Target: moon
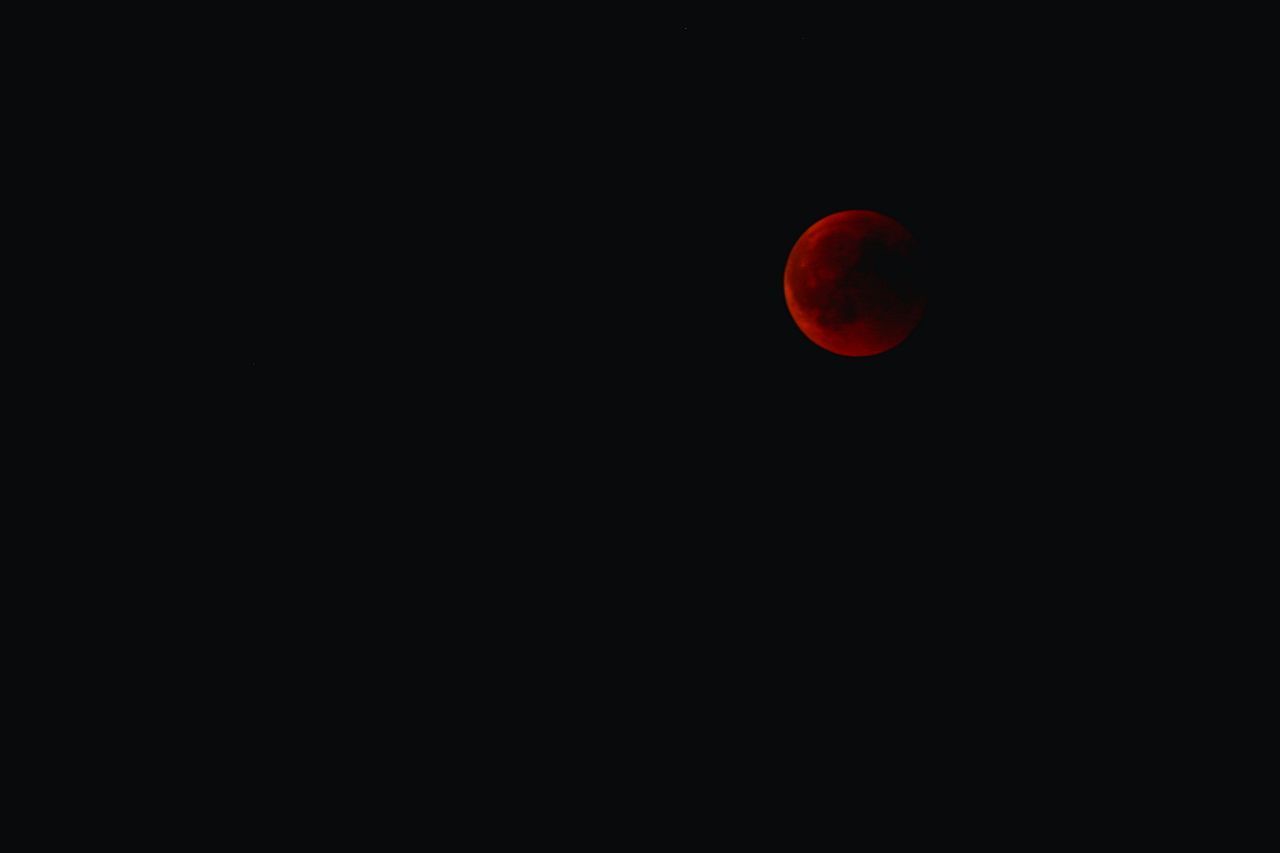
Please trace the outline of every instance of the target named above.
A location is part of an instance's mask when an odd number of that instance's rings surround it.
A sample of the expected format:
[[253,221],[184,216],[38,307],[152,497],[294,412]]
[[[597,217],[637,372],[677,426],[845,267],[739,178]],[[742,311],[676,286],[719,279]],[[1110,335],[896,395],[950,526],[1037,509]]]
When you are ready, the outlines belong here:
[[784,273],[784,290],[787,307],[800,330],[816,345],[842,356],[864,357],[880,354],[901,344],[917,326],[924,312],[926,299],[921,285],[915,241],[910,232],[894,218],[869,210],[845,210],[822,218],[802,233],[789,254]]

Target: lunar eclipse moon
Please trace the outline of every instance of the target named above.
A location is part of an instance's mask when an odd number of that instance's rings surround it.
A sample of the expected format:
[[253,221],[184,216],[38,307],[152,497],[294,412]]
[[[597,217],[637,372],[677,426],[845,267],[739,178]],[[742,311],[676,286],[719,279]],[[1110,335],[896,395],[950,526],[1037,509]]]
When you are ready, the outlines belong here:
[[926,302],[919,273],[915,241],[910,232],[895,219],[869,210],[848,210],[828,215],[808,228],[797,241],[789,254],[784,273],[784,294],[790,314],[802,332],[816,345],[839,355],[859,357],[876,355],[897,347],[913,332],[923,315]]

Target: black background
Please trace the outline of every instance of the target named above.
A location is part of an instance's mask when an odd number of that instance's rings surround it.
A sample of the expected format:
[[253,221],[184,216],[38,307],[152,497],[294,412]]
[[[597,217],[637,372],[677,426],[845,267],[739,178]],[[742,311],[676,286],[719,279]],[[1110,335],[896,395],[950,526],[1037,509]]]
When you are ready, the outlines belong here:
[[[120,302],[102,270],[124,279],[141,316],[176,343],[147,353],[173,372],[150,395],[141,441],[156,443],[163,479],[96,477],[106,503],[139,486],[165,507],[94,541],[98,549],[150,547],[212,571],[99,573],[85,605],[121,622],[112,595],[141,610],[133,665],[159,650],[173,659],[141,673],[184,727],[188,704],[214,715],[203,731],[237,780],[298,778],[337,791],[356,779],[385,810],[417,790],[402,781],[458,753],[443,786],[494,822],[492,802],[558,800],[580,813],[619,796],[608,780],[631,773],[641,811],[679,796],[697,810],[725,800],[724,822],[745,826],[738,789],[799,815],[843,814],[852,798],[916,823],[922,794],[982,820],[992,807],[1031,814],[1046,767],[1070,790],[1114,788],[1127,808],[1141,771],[1180,783],[1187,724],[1169,712],[1259,681],[1239,668],[1261,622],[1243,616],[1253,555],[1200,508],[1232,494],[1201,485],[1201,471],[1254,474],[1223,451],[1247,420],[1217,403],[1267,389],[1240,370],[1247,360],[1206,356],[1236,341],[1261,285],[1226,274],[1248,218],[1229,204],[1238,134],[1220,118],[1238,107],[1200,75],[1202,38],[1164,39],[1161,22],[1071,21],[903,9],[908,18],[737,33],[704,25],[491,20],[481,27],[314,8],[268,21],[224,12],[222,21],[123,22],[164,56],[107,44],[133,78],[73,74],[100,111],[69,137],[68,162],[104,141],[88,171],[111,187],[76,215],[121,224],[129,240],[103,229],[120,263],[88,252],[96,300]],[[925,248],[932,292],[926,320],[901,347],[873,359],[840,359],[807,342],[786,313],[781,274],[793,241],[818,218],[848,208],[873,208],[903,221]],[[245,381],[203,386],[178,353],[211,324],[214,357],[236,352]],[[74,447],[122,407],[107,399],[73,421]],[[97,642],[109,687],[121,690],[119,655]],[[100,456],[130,469],[135,459],[103,435]],[[157,301],[132,286],[142,277],[165,284]]]

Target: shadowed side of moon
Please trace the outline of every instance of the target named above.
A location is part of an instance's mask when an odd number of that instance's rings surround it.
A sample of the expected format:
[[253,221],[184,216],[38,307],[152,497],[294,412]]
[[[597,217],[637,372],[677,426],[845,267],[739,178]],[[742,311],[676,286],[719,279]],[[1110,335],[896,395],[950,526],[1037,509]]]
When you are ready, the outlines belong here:
[[784,273],[784,292],[789,311],[802,332],[812,341],[827,350],[844,356],[871,356],[898,346],[912,333],[923,315],[925,304],[915,243],[909,231],[894,219],[872,211],[841,211],[823,218],[806,230],[791,250]]

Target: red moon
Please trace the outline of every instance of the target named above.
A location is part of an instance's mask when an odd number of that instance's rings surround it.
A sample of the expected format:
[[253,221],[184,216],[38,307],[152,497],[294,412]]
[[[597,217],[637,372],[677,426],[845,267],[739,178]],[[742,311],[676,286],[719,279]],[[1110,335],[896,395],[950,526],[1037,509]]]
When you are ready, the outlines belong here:
[[925,300],[917,270],[915,243],[909,231],[896,220],[874,211],[850,210],[831,214],[809,227],[792,248],[785,267],[784,289],[787,306],[797,325],[810,340],[829,351],[846,356],[872,356],[899,346],[912,332],[924,314]]

